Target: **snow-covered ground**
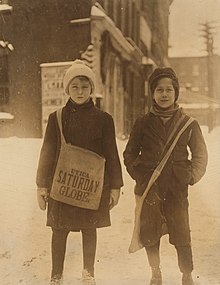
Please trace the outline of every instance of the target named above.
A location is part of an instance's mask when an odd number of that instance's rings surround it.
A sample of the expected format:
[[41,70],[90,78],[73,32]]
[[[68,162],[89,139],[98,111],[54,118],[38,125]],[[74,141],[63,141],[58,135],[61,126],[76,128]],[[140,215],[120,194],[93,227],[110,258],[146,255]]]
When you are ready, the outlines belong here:
[[[51,230],[45,226],[46,218],[46,212],[39,210],[36,197],[35,174],[42,140],[36,139],[0,138],[0,192],[1,196],[0,203],[0,284],[5,285],[14,285],[21,284],[40,285],[49,284],[49,278],[51,265],[50,248]],[[220,142],[220,128],[216,128],[210,135],[207,131],[207,127],[203,127],[203,132],[208,146],[209,156],[209,162],[206,175],[199,183],[190,189],[190,214],[194,260],[195,269],[193,274],[197,285],[220,285],[220,209],[219,205],[220,199],[219,187],[220,183],[220,154],[219,150]],[[128,254],[128,248],[133,227],[134,209],[133,183],[123,167],[125,187],[123,187],[119,205],[112,210],[112,227],[98,230],[98,246],[96,260],[96,267],[97,285],[134,285],[147,285],[150,279],[150,271],[147,261],[145,251],[141,250],[134,254]],[[68,239],[64,277],[65,285],[77,284],[81,274],[82,264],[81,233],[71,233]],[[164,285],[176,285],[181,284],[181,275],[178,269],[175,248],[169,244],[167,236],[163,236],[161,247],[161,264],[163,275]],[[119,150],[121,155],[127,141],[118,141]]]

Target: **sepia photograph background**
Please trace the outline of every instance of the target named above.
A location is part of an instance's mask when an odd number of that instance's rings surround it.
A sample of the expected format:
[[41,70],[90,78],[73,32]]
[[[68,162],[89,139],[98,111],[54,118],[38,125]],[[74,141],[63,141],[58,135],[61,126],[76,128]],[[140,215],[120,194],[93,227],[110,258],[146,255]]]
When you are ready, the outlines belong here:
[[[135,207],[134,186],[135,182],[129,176],[124,166],[122,155],[135,120],[149,110],[151,102],[148,92],[148,76],[158,66],[171,66],[177,73],[180,84],[180,92],[179,103],[186,113],[197,119],[200,124],[207,145],[209,158],[206,174],[198,184],[189,187],[190,219],[194,265],[193,277],[196,285],[220,285],[220,209],[219,205],[220,197],[219,187],[220,181],[220,92],[220,0],[102,0],[98,1],[78,0],[0,0],[0,194],[0,284],[5,285],[49,285],[51,266],[51,229],[46,226],[46,212],[39,209],[37,202],[35,178],[40,151],[49,114],[64,105],[68,98],[64,95],[62,81],[65,71],[76,58],[82,59],[94,70],[97,80],[97,93],[93,99],[97,107],[111,114],[114,120],[116,128],[117,143],[123,171],[124,185],[122,189],[119,204],[111,210],[111,227],[98,229],[98,241],[95,268],[97,285],[145,285],[149,283],[151,274],[144,249],[130,255],[128,251],[134,224],[134,211]],[[79,284],[82,270],[82,249],[80,233],[71,233],[68,238],[64,272],[64,285]],[[181,285],[181,275],[178,268],[176,252],[165,234],[161,242],[161,267],[164,285]]]

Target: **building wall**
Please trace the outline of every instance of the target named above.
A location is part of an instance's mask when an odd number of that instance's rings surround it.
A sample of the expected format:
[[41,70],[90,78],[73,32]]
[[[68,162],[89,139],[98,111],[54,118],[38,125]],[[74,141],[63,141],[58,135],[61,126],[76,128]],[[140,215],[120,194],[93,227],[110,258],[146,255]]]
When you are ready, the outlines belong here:
[[[145,86],[150,70],[142,65],[142,60],[151,58],[159,65],[165,65],[167,60],[168,22],[169,7],[168,0],[136,0],[111,0],[113,1],[103,0],[98,1],[102,6],[103,11],[108,15],[115,26],[114,30],[120,31],[124,40],[131,45],[131,51],[128,57],[119,42],[118,46],[114,46],[114,43],[103,38],[101,34],[99,39],[98,33],[94,32],[93,24],[88,21],[80,24],[70,24],[71,20],[90,17],[93,0],[18,0],[10,0],[13,10],[4,23],[4,35],[14,45],[14,51],[8,55],[8,67],[10,95],[6,109],[14,115],[14,122],[9,135],[14,135],[22,137],[39,137],[42,133],[42,112],[41,63],[69,62],[81,56],[92,43],[95,48],[95,57],[96,65],[94,69],[98,77],[99,85],[98,89],[103,97],[102,107],[113,115],[116,122],[116,130],[119,136],[127,136],[136,118],[145,112]],[[109,65],[105,64],[101,50],[104,45],[107,49],[106,58],[111,58]],[[102,71],[109,68],[112,75],[108,82]],[[104,27],[96,27],[97,32]]]
[[[201,125],[210,125],[211,120],[213,126],[220,124],[220,80],[219,82],[220,74],[220,56],[213,56],[209,59],[205,56],[203,57],[194,57],[168,58],[171,65],[175,70],[178,76],[180,84],[180,95],[179,102],[184,104],[186,112],[197,119]],[[208,70],[211,73],[208,77]],[[208,64],[211,66],[208,68]]]
[[169,58],[170,63],[177,73],[179,77],[181,88],[190,90],[191,91],[204,96],[207,96],[218,99],[220,100],[220,85],[219,81],[220,71],[220,56],[213,56],[211,59],[211,72],[212,74],[210,82],[211,86],[211,92],[210,92],[208,72],[208,59],[205,55],[204,57],[183,57]]
[[[148,55],[152,57],[158,65],[167,65],[168,45],[168,28],[169,8],[172,1],[170,0],[111,0],[113,1],[105,0],[97,1],[102,5],[106,12],[115,22],[117,27],[121,30],[125,37],[130,37],[137,45],[140,49],[144,52],[148,51]],[[149,31],[145,31],[152,34],[151,41],[151,48],[149,51],[149,47],[143,46],[140,37],[140,26],[141,22],[140,19],[141,15],[145,19],[149,27]]]
[[157,65],[161,66],[168,65],[167,57],[168,51],[168,37],[169,35],[168,30],[169,8],[172,1],[168,0],[142,0],[141,7],[143,12],[142,12],[147,21],[148,24],[152,33],[151,46],[151,56]]
[[[105,0],[100,0],[99,3],[103,8],[106,14],[113,20],[116,27],[121,31],[123,35],[134,48],[135,51],[130,60],[123,59],[123,54],[116,50],[110,44],[107,47],[108,52],[105,53],[105,58],[108,57],[109,52],[112,48],[112,53],[111,58],[115,56],[115,59],[120,61],[121,66],[127,66],[122,72],[123,80],[120,89],[114,88],[114,75],[107,77],[107,82],[105,76],[103,77],[104,91],[104,108],[113,115],[116,123],[116,130],[123,130],[122,135],[127,136],[130,132],[134,121],[141,115],[145,113],[146,106],[145,82],[149,76],[150,68],[144,68],[142,61],[144,57],[156,59],[157,65],[166,65],[168,61],[167,59],[168,45],[168,25],[169,5],[170,1],[151,1],[115,0],[111,1]],[[118,111],[115,105],[109,103],[117,97],[114,90],[120,90],[118,97],[123,92],[123,104],[118,104],[124,108],[120,112],[124,115],[123,128],[119,126],[117,117]],[[106,71],[108,68],[113,70],[114,68],[105,66],[106,59],[104,59],[101,69],[110,75],[112,70]],[[108,39],[104,39],[101,45],[105,45]],[[154,24],[156,18],[157,25]],[[112,63],[115,60],[111,59]]]
[[50,62],[71,61],[80,56],[80,51],[85,50],[90,41],[90,23],[78,26],[70,24],[70,20],[80,17],[89,17],[91,8],[91,1],[83,0],[74,1],[68,0],[63,1],[61,0],[54,1],[50,0],[22,0],[18,1],[12,0],[11,3],[13,10],[5,30],[5,35],[13,44],[14,50],[8,58],[8,68],[10,84],[10,99],[8,107],[15,118],[13,131],[11,130],[13,135],[24,137],[34,137],[41,136],[42,131],[41,126],[41,83],[40,64]]

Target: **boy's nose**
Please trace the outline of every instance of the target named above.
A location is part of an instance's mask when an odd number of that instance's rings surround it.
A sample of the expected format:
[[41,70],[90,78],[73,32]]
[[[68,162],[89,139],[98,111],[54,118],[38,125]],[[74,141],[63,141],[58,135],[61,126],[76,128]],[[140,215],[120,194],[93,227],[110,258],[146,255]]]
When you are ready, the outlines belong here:
[[78,91],[79,94],[82,94],[83,90],[82,88],[79,88]]

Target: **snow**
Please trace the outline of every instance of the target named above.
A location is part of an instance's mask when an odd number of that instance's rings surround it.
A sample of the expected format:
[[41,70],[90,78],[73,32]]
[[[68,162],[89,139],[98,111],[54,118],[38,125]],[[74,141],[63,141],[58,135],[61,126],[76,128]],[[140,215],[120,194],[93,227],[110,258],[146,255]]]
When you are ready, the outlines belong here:
[[5,112],[0,112],[0,119],[14,119],[14,116],[12,114]]
[[7,4],[0,4],[0,12],[11,11],[12,10],[12,6],[11,6]]
[[[0,179],[1,183],[0,216],[1,231],[0,248],[0,268],[1,284],[6,285],[28,284],[35,285],[49,284],[49,280],[51,265],[50,247],[51,229],[45,226],[46,218],[46,213],[38,208],[36,197],[35,177],[40,148],[42,143],[42,139],[22,139],[14,137],[0,139]],[[219,150],[220,138],[220,127],[216,128],[209,134],[206,126],[202,129],[208,146],[209,156],[209,162],[207,172],[203,179],[196,185],[190,188],[190,215],[194,264],[195,269],[193,275],[197,285],[220,285],[219,257],[220,253],[220,211],[219,207],[220,195],[219,189],[220,179],[220,170],[219,166],[220,156]],[[135,284],[146,285],[150,279],[150,271],[147,261],[145,251],[141,250],[134,254],[128,254],[128,249],[133,227],[134,209],[133,182],[126,172],[122,163],[123,169],[125,186],[123,187],[119,205],[112,210],[112,227],[98,230],[98,244],[95,268],[96,266],[97,285],[131,285]],[[79,279],[81,275],[82,266],[81,233],[71,233],[68,239],[64,276],[65,285],[80,284]],[[174,247],[168,243],[168,237],[164,236],[161,242],[161,266],[163,274],[164,285],[174,285],[181,284],[181,275],[178,268],[176,253]],[[118,145],[121,158],[126,142],[118,140]]]

